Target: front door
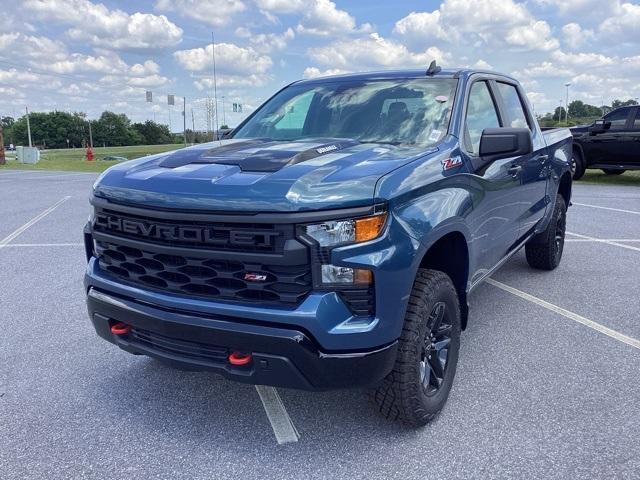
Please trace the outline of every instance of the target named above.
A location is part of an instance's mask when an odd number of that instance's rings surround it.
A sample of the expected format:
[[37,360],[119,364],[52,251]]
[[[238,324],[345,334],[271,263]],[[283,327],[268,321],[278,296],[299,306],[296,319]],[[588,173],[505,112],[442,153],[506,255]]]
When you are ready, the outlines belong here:
[[516,206],[520,187],[519,175],[514,175],[512,168],[512,159],[500,159],[486,165],[479,156],[481,134],[485,128],[503,127],[497,107],[496,100],[489,86],[489,81],[481,80],[474,82],[470,88],[463,130],[462,152],[468,165],[474,165],[473,176],[478,183],[478,194],[474,201],[474,209],[468,217],[471,234],[471,246],[474,250],[475,265],[470,265],[470,279],[473,284],[505,256],[516,241],[518,233],[518,214]]

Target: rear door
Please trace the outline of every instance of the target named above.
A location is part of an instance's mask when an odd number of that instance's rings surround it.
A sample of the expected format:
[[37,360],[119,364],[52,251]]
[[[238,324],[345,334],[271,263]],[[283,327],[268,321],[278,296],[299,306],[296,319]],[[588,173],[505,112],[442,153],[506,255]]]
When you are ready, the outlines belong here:
[[635,109],[631,107],[623,107],[611,112],[604,117],[604,121],[611,122],[610,128],[604,132],[593,135],[589,138],[586,154],[590,164],[599,166],[616,165],[629,162],[634,155],[630,150],[632,149],[634,133],[632,129],[632,114]]
[[640,168],[640,107],[636,107],[633,116],[631,124],[631,142],[628,153],[629,157],[629,161],[632,166],[636,168]]
[[471,266],[471,282],[480,277],[506,255],[515,242],[518,234],[518,212],[517,207],[520,183],[520,179],[511,172],[512,163],[510,159],[502,159],[486,164],[479,155],[481,135],[484,129],[504,126],[493,91],[490,87],[490,80],[480,79],[473,82],[468,91],[461,143],[461,153],[473,170],[473,174],[479,183],[478,190],[482,192],[472,214],[468,217],[472,236],[472,243],[476,253],[473,257],[477,259],[477,263]]
[[518,212],[518,238],[526,235],[544,215],[546,207],[546,192],[549,170],[547,166],[549,161],[545,141],[531,114],[523,92],[516,83],[500,80],[493,82],[506,127],[519,128],[527,128],[531,132],[533,144],[533,153],[511,159],[511,164],[515,167],[520,167],[518,180],[521,186],[519,190],[517,206]]

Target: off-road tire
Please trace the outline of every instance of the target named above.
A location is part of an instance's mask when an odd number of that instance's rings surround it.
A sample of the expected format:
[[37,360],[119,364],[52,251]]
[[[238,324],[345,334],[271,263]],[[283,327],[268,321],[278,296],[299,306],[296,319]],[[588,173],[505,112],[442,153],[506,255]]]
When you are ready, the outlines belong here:
[[625,173],[626,170],[622,169],[602,169],[603,172],[607,175],[615,176],[616,175],[620,175],[624,173]]
[[571,165],[571,171],[573,180],[579,180],[585,174],[586,168],[585,162],[580,151],[575,147],[572,152]]
[[526,259],[529,265],[534,268],[544,270],[553,270],[558,266],[561,260],[564,246],[564,241],[566,226],[566,207],[564,199],[559,193],[556,198],[553,215],[546,229],[542,232],[531,239],[525,246]]
[[[372,392],[372,397],[379,412],[388,419],[402,421],[411,426],[423,426],[436,417],[443,407],[448,397],[454,378],[459,354],[461,321],[459,298],[450,277],[443,272],[426,269],[419,269],[411,293],[401,336],[399,340],[397,358],[393,369],[387,376],[379,387]],[[428,339],[432,333],[428,324],[435,308],[440,308],[443,303],[444,309],[441,325],[450,326],[450,339],[442,381],[438,387],[433,387],[429,382],[439,380],[435,377],[424,377],[424,368],[430,369],[424,354],[427,341],[434,349],[436,343]],[[435,357],[440,361],[439,355]],[[428,394],[427,389],[432,389]]]

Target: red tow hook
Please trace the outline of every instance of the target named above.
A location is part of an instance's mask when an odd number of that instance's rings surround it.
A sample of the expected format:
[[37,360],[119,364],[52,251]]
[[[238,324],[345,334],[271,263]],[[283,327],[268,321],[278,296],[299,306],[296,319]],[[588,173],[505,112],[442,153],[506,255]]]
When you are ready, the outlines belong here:
[[126,324],[122,322],[119,322],[111,326],[111,333],[115,335],[124,335],[129,334],[131,330],[131,326]]
[[249,364],[252,360],[252,356],[253,355],[239,352],[233,352],[228,356],[228,360],[231,365],[238,366],[243,366]]

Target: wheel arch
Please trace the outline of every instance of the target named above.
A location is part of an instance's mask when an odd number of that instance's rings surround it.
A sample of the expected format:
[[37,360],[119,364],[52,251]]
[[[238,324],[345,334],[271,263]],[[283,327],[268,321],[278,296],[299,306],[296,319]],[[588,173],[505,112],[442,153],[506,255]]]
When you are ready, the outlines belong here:
[[462,329],[466,329],[468,317],[467,288],[469,273],[469,249],[465,235],[459,230],[451,230],[434,240],[426,249],[420,261],[419,267],[441,271],[450,277],[456,289],[460,301],[461,317],[461,323]]
[[562,195],[566,204],[567,208],[570,204],[571,197],[572,191],[572,181],[570,172],[565,172],[560,179],[558,189],[558,194]]

